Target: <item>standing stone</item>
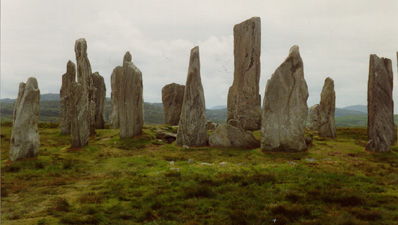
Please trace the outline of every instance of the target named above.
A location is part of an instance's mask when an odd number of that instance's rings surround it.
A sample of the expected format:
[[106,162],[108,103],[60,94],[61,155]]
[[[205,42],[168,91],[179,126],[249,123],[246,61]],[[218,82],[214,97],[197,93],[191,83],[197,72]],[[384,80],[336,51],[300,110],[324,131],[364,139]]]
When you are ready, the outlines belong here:
[[394,133],[395,127],[393,117],[393,104],[394,106],[392,95],[393,87],[393,83],[392,60],[385,58],[379,58],[376,54],[371,54],[370,57],[369,73],[368,88],[368,135],[369,141],[366,147],[366,150],[377,152],[387,152],[391,151],[391,146],[394,142]]
[[314,130],[318,131],[320,118],[320,110],[319,112],[320,107],[319,104],[316,104],[311,107],[310,106],[309,113],[309,123],[308,127],[310,130]]
[[203,146],[207,145],[208,139],[207,131],[206,126],[207,121],[206,118],[206,113],[204,93],[203,88],[201,81],[200,66],[199,47],[197,46],[191,50],[190,59],[187,78],[185,87],[183,104],[182,106],[180,119],[177,134],[176,145],[181,146],[185,145],[190,146]]
[[86,40],[83,38],[77,40],[75,44],[75,50],[77,66],[77,77],[78,83],[82,86],[83,92],[83,98],[87,98],[87,104],[81,106],[87,109],[87,120],[89,124],[89,134],[91,135],[95,134],[95,102],[93,101],[94,89],[92,78],[91,76],[92,72],[90,62],[87,55],[87,45]]
[[228,124],[241,127],[246,130],[259,130],[261,125],[261,97],[259,93],[260,67],[261,35],[261,22],[259,17],[254,17],[234,26],[234,78],[233,85],[229,88],[227,107],[228,110],[227,119]]
[[105,125],[105,112],[106,92],[106,88],[105,84],[104,79],[98,72],[96,72],[91,75],[93,83],[94,90],[93,93],[93,100],[95,104],[95,128],[98,129],[104,129]]
[[88,98],[84,98],[86,97],[83,85],[75,81],[72,81],[70,89],[70,109],[69,109],[71,121],[71,148],[79,148],[83,147],[87,145],[90,134],[89,129],[90,126],[88,118],[89,111],[87,106],[88,104]]
[[111,76],[111,108],[109,117],[110,123],[110,127],[113,129],[118,129],[120,128],[119,115],[118,104],[119,106],[119,95],[120,90],[119,89],[121,85],[121,77],[123,74],[123,66],[117,66],[113,71],[113,72]]
[[319,129],[318,127],[319,136],[324,137],[336,138],[335,113],[335,96],[334,83],[333,79],[329,78],[325,78],[325,82],[322,90],[320,103],[319,110]]
[[70,102],[71,94],[70,90],[71,84],[76,78],[76,68],[74,63],[70,61],[68,61],[67,66],[67,72],[63,75],[62,76],[62,85],[60,91],[60,99],[61,97],[60,106],[60,133],[64,135],[72,133],[71,132],[71,128],[70,107]]
[[119,66],[115,68],[111,77],[112,87],[112,116],[111,116],[113,128],[120,127],[120,138],[131,138],[141,133],[143,125],[144,104],[143,95],[143,84],[141,71],[133,64],[131,55],[128,51],[123,58],[123,67]]
[[10,146],[10,160],[13,161],[25,158],[38,156],[40,142],[37,123],[39,118],[40,98],[40,92],[36,78],[30,77],[26,83],[21,82],[19,86],[18,97],[14,104],[13,123],[11,139]]
[[171,125],[178,125],[178,123],[180,119],[181,110],[183,102],[185,86],[179,84],[173,83],[167,85],[162,88],[162,97],[163,107],[165,119],[165,123]]
[[307,148],[305,141],[305,129],[308,112],[307,100],[308,96],[308,90],[306,82],[304,78],[303,62],[300,55],[298,46],[293,46],[290,50],[289,55],[286,59],[277,69],[267,83],[263,103],[261,135],[261,149],[267,151],[275,151],[294,152],[305,151]]

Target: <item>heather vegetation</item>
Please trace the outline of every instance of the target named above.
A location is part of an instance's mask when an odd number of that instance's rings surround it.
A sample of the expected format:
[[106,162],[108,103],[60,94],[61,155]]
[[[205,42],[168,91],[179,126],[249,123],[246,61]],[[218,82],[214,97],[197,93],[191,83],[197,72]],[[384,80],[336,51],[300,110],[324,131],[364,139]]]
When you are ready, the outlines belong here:
[[[374,154],[363,150],[367,141],[366,128],[337,128],[337,139],[320,138],[317,134],[307,131],[307,135],[313,135],[313,145],[305,153],[265,153],[258,149],[220,148],[203,147],[183,149],[160,138],[159,131],[176,132],[175,127],[150,125],[144,126],[143,133],[132,139],[119,139],[119,130],[104,129],[97,131],[85,148],[70,149],[70,136],[60,135],[57,124],[41,123],[39,127],[41,145],[38,157],[14,162],[9,161],[9,149],[12,123],[3,123],[1,130],[1,224],[206,224],[394,224],[398,219],[398,147],[394,145],[391,153]],[[260,139],[260,131],[255,131],[255,138]]]

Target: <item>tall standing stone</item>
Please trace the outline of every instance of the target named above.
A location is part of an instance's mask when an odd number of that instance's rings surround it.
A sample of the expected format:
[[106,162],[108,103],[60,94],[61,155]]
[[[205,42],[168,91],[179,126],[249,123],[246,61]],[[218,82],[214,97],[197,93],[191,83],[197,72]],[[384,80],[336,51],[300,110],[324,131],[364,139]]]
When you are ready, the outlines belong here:
[[384,58],[379,58],[376,54],[371,54],[370,57],[369,73],[368,88],[368,135],[369,141],[366,147],[366,150],[377,152],[389,152],[394,141],[394,133],[395,127],[393,117],[393,111],[394,105],[392,96],[393,86],[393,80],[392,63],[390,59]]
[[165,119],[165,123],[171,125],[178,125],[180,118],[184,95],[185,86],[180,84],[172,83],[170,84],[166,85],[162,88],[162,97],[163,107]]
[[316,104],[311,107],[310,106],[309,113],[309,123],[308,127],[310,130],[314,130],[318,131],[320,118],[320,108],[319,104]]
[[62,85],[60,91],[60,133],[64,135],[72,133],[71,132],[71,125],[70,110],[70,106],[71,90],[70,90],[72,82],[75,81],[76,77],[76,68],[75,64],[71,61],[68,61],[67,66],[67,72],[63,75],[62,76]]
[[90,62],[87,55],[87,44],[85,39],[81,38],[76,41],[75,46],[75,50],[77,66],[77,79],[78,83],[82,86],[83,92],[83,98],[87,98],[87,105],[82,106],[87,108],[87,120],[89,124],[89,131],[90,135],[95,134],[95,107],[96,109],[95,103],[93,100],[93,96],[94,88],[92,78],[91,76],[92,72]]
[[322,90],[319,111],[319,116],[320,116],[318,132],[319,132],[319,136],[324,137],[336,138],[335,111],[335,96],[334,83],[333,79],[329,78],[325,78],[325,82]]
[[256,130],[260,129],[261,123],[261,97],[259,93],[260,67],[261,37],[261,22],[259,17],[254,17],[234,26],[234,78],[233,85],[229,88],[227,107],[228,111],[227,118],[227,122],[232,125],[239,124],[242,129],[249,130]]
[[270,151],[299,152],[307,149],[305,141],[305,129],[308,112],[307,100],[308,96],[308,90],[304,75],[303,62],[300,55],[298,46],[293,46],[290,50],[289,54],[285,61],[278,67],[267,83],[263,103],[261,135],[261,150]]
[[131,55],[128,51],[123,58],[123,67],[119,66],[115,68],[111,77],[112,89],[112,114],[111,112],[112,127],[115,128],[120,127],[120,138],[130,138],[142,133],[144,108],[143,91],[143,83],[141,71],[133,64]]
[[206,116],[205,100],[204,95],[203,87],[201,82],[200,65],[199,47],[197,46],[191,50],[190,59],[187,78],[185,87],[183,104],[182,106],[180,119],[177,134],[176,145],[199,146],[203,146],[207,145],[208,139],[206,124],[207,123]]
[[69,109],[71,121],[71,144],[72,148],[79,148],[83,147],[87,145],[90,134],[90,126],[88,118],[89,110],[87,106],[88,104],[88,98],[85,98],[85,93],[83,85],[75,81],[72,81],[70,89],[70,99]]
[[105,84],[104,79],[98,72],[96,72],[91,75],[93,83],[93,100],[95,103],[95,128],[98,129],[104,129],[105,125],[105,112],[106,92],[106,88]]
[[109,117],[110,123],[110,127],[113,129],[118,129],[120,128],[119,115],[119,111],[118,107],[119,103],[119,95],[121,83],[121,78],[123,75],[123,66],[117,66],[113,71],[111,77],[111,108]]
[[26,83],[21,82],[19,86],[18,97],[14,104],[13,123],[11,139],[10,146],[10,152],[9,156],[11,161],[13,161],[25,158],[37,156],[39,149],[40,143],[37,123],[39,118],[40,98],[40,92],[36,78],[30,77]]

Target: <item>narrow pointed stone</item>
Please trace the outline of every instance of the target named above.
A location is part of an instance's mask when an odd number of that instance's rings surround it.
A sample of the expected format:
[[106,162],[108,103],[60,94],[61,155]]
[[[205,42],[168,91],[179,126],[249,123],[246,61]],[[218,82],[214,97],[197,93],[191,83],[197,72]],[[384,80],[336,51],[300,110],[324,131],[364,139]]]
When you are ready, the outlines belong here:
[[76,69],[77,73],[77,82],[73,81],[70,87],[69,110],[71,121],[71,144],[73,148],[80,148],[87,145],[89,136],[95,133],[95,104],[92,98],[95,89],[92,87],[91,66],[87,56],[87,44],[85,39],[78,39],[75,44],[75,50],[77,65]]
[[368,88],[368,136],[369,140],[365,150],[376,152],[391,152],[391,146],[394,142],[395,136],[395,127],[393,117],[393,112],[394,106],[392,93],[393,89],[393,83],[392,60],[385,58],[380,58],[374,54],[370,55]]
[[298,46],[293,46],[290,50],[289,55],[286,59],[276,70],[272,76],[268,81],[266,87],[263,104],[261,135],[261,148],[265,151],[273,151],[296,152],[305,151],[307,148],[305,141],[305,129],[308,112],[307,100],[308,96],[308,88],[304,76],[303,62],[300,55]]
[[83,91],[83,95],[82,97],[87,99],[87,104],[83,106],[87,108],[87,118],[89,126],[89,131],[90,135],[95,134],[95,103],[93,100],[93,96],[94,88],[92,79],[91,74],[92,74],[91,65],[87,53],[87,43],[85,39],[81,38],[76,41],[75,46],[75,51],[77,66],[77,81],[82,87]]
[[183,103],[181,113],[178,130],[177,134],[176,145],[180,146],[184,145],[191,146],[205,146],[208,142],[208,138],[206,126],[207,121],[206,118],[206,114],[205,101],[203,87],[201,81],[200,66],[199,47],[195,46],[191,51],[187,78],[185,87]]
[[73,81],[75,81],[76,77],[76,68],[75,64],[71,61],[68,61],[67,66],[67,72],[63,75],[62,76],[62,85],[60,91],[60,133],[64,135],[72,133],[71,132],[71,127],[70,108],[69,103],[70,105],[71,92],[70,88]]
[[25,158],[34,157],[38,155],[39,150],[40,142],[37,123],[38,123],[40,107],[40,92],[36,78],[30,77],[26,83],[21,82],[19,86],[18,97],[14,103],[13,124],[10,145],[10,152],[9,156],[11,161],[14,161]]
[[319,136],[324,137],[336,138],[335,113],[335,101],[336,95],[335,97],[334,83],[333,79],[332,79],[328,77],[325,81],[321,94],[321,98],[319,108],[319,123],[318,127]]
[[234,78],[233,85],[229,88],[227,107],[228,110],[227,119],[228,124],[239,127],[245,130],[256,130],[260,129],[261,123],[261,97],[259,93],[260,69],[261,37],[261,22],[259,17],[254,17],[234,26]]

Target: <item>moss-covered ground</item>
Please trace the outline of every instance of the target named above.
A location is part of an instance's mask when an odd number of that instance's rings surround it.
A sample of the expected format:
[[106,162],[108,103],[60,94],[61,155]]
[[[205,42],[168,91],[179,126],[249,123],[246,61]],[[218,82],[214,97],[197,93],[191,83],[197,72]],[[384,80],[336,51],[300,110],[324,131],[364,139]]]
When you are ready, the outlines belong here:
[[[323,224],[398,224],[398,147],[394,146],[391,154],[375,154],[363,150],[367,139],[366,128],[340,128],[336,139],[319,138],[314,132],[313,146],[306,152],[294,154],[274,153],[264,153],[259,149],[240,149],[204,147],[184,149],[157,139],[153,126],[146,126],[142,134],[131,140],[120,140],[117,130],[97,130],[97,134],[90,138],[89,145],[81,149],[71,149],[69,136],[60,136],[58,128],[44,125],[39,129],[41,142],[39,157],[13,162],[8,161],[11,127],[4,123],[1,129],[1,224]],[[256,138],[260,136],[259,132],[255,132]]]

